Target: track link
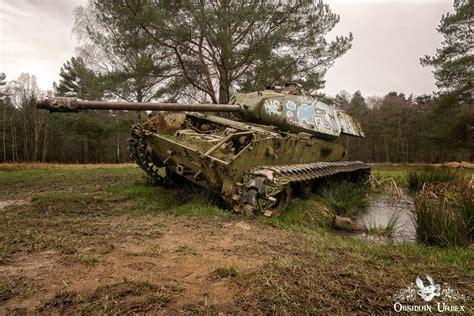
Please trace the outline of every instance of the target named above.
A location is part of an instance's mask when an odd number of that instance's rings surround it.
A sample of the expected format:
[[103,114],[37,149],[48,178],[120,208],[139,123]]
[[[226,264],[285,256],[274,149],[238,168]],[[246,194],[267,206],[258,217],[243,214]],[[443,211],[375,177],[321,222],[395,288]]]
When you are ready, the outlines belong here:
[[302,164],[271,166],[263,166],[252,169],[244,175],[244,179],[240,194],[241,198],[241,206],[235,207],[237,211],[242,211],[250,215],[258,211],[262,212],[265,216],[272,216],[279,215],[287,206],[291,192],[291,188],[296,184],[301,184],[305,185],[316,179],[333,176],[340,174],[347,175],[349,178],[351,175],[366,176],[370,171],[370,166],[359,161],[341,161],[339,162],[321,162],[306,164]]
[[170,182],[168,178],[164,177],[159,174],[159,167],[152,161],[151,156],[152,153],[146,141],[142,136],[143,132],[139,125],[132,126],[131,135],[129,139],[129,144],[128,148],[131,158],[143,169],[153,182],[154,185],[169,186]]

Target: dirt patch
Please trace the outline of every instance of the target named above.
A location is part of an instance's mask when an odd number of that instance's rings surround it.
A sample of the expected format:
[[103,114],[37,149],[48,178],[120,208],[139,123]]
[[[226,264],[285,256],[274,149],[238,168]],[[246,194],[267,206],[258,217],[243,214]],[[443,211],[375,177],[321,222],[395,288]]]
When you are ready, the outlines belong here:
[[[8,265],[0,266],[0,278],[10,278],[13,285],[18,283],[18,278],[29,279],[27,286],[23,284],[22,295],[6,294],[3,303],[0,307],[0,313],[22,310],[33,311],[88,312],[134,312],[163,309],[171,311],[187,310],[196,311],[211,306],[216,309],[230,311],[235,307],[234,295],[227,277],[210,278],[211,272],[232,266],[238,273],[252,271],[272,257],[272,249],[266,246],[269,236],[283,241],[289,233],[266,226],[257,225],[251,222],[219,220],[208,218],[167,217],[161,222],[163,229],[153,238],[140,239],[108,240],[115,245],[105,253],[96,253],[97,263],[90,265],[75,261],[69,256],[53,251],[19,255],[12,259]],[[243,245],[254,244],[259,251],[247,253]],[[81,253],[86,253],[92,249],[80,249]]]

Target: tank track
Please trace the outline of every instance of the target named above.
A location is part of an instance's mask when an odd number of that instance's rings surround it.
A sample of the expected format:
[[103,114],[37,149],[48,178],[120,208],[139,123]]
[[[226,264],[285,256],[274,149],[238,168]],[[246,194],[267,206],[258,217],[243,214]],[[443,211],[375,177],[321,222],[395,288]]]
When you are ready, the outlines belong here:
[[240,194],[241,198],[240,202],[241,206],[236,208],[237,211],[243,211],[248,215],[253,215],[258,210],[266,216],[274,216],[280,214],[286,207],[288,203],[292,188],[296,185],[311,188],[312,181],[322,178],[338,175],[343,175],[349,178],[352,176],[367,177],[370,171],[370,166],[359,161],[342,161],[338,162],[321,162],[305,164],[270,166],[262,166],[251,170],[244,175],[243,183]]
[[168,177],[164,177],[159,174],[159,167],[152,161],[151,156],[151,150],[148,146],[145,140],[141,135],[143,131],[139,125],[132,126],[131,135],[132,136],[128,139],[129,143],[128,148],[130,154],[130,158],[139,166],[143,169],[150,178],[154,185],[169,186],[170,184]]

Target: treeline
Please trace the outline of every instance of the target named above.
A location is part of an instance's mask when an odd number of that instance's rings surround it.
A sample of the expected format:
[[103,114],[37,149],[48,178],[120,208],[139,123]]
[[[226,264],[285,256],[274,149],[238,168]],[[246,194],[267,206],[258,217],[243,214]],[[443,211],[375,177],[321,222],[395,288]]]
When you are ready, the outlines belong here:
[[43,97],[47,94],[39,90],[36,83],[36,78],[27,74],[22,74],[18,79],[5,84],[0,101],[0,117],[1,145],[0,162],[50,162],[73,163],[128,162],[127,141],[131,125],[137,118],[136,113],[124,112],[117,113],[107,112],[86,112],[74,114],[58,113],[50,114],[36,109],[35,104],[36,100]]
[[366,99],[357,91],[352,97],[346,93],[339,94],[335,99],[342,109],[355,117],[360,121],[366,136],[364,139],[345,137],[343,143],[349,150],[350,158],[370,162],[421,162],[434,163],[450,161],[474,161],[474,110],[471,103],[456,107],[444,104],[445,100],[432,98],[425,96],[414,98],[401,93],[391,92],[382,97],[373,97]]
[[[470,161],[474,160],[474,112],[471,105],[467,104],[457,109],[440,104],[441,100],[424,96],[416,98],[392,91],[385,96],[364,98],[358,90],[353,96],[346,92],[341,92],[333,98],[325,97],[325,101],[334,104],[360,120],[367,138],[343,137],[340,142],[349,149],[350,158],[370,162],[419,162]],[[73,163],[128,162],[127,140],[131,126],[140,120],[136,112],[90,111],[72,114],[64,113],[49,114],[35,109],[35,100],[46,96],[37,88],[34,76],[23,74],[19,79],[9,83],[12,88],[8,96],[3,95],[0,105],[0,126],[2,141],[0,162],[54,162]]]

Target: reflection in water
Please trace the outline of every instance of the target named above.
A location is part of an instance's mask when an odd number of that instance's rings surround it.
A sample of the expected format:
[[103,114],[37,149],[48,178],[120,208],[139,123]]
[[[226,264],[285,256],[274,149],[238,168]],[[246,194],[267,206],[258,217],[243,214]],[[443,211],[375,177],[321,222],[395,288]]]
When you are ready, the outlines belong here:
[[[399,198],[386,194],[382,194],[369,197],[369,204],[365,213],[361,215],[357,218],[357,222],[366,226],[367,227],[376,227],[385,228],[392,219],[397,218],[397,223],[391,240],[395,243],[416,243],[416,231],[413,217],[415,208],[413,199],[410,195],[406,194]],[[386,237],[382,237],[365,234],[363,234],[363,237],[370,240],[381,241],[388,241]]]

